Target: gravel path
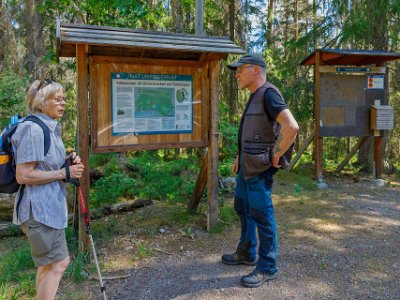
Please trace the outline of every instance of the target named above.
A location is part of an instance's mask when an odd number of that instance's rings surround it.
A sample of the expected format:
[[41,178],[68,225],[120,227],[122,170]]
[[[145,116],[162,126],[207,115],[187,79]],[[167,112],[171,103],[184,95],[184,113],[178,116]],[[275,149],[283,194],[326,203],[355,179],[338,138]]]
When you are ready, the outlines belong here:
[[[220,262],[221,254],[235,249],[238,239],[239,229],[236,225],[221,234],[210,234],[199,228],[194,231],[194,239],[186,238],[177,239],[175,244],[168,243],[168,238],[154,237],[153,246],[158,250],[155,255],[121,271],[132,275],[128,278],[107,281],[107,294],[109,299],[180,299],[261,299],[400,299],[400,185],[393,185],[383,188],[376,188],[367,181],[354,182],[341,180],[331,182],[328,190],[299,193],[295,197],[284,193],[285,185],[277,183],[278,194],[274,196],[275,207],[279,232],[279,278],[253,290],[240,285],[240,277],[252,271],[252,266],[227,266]],[[96,282],[90,281],[87,286],[91,299],[101,299]]]

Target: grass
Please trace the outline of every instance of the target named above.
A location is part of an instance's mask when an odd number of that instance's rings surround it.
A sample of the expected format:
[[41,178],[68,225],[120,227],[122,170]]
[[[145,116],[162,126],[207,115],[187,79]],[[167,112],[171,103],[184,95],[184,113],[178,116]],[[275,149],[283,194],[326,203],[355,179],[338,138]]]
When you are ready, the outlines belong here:
[[[0,263],[0,300],[23,299],[32,299],[36,293],[35,284],[36,268],[31,257],[29,246],[25,236],[17,238],[10,238],[10,240],[6,240],[3,249],[7,249],[1,254]],[[79,246],[77,241],[73,234],[72,229],[69,227],[66,231],[67,242],[71,258],[71,262],[65,273],[64,278],[75,283],[79,283],[87,279],[85,269],[88,265],[88,258],[82,253],[78,251]]]

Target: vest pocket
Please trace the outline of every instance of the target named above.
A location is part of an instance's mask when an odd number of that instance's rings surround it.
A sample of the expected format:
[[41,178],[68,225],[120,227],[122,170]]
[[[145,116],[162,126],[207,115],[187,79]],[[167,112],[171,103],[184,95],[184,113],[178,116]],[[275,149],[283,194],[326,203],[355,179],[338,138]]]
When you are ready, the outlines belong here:
[[259,148],[249,147],[244,146],[242,153],[242,161],[243,167],[242,165],[243,175],[244,179],[246,180],[259,174],[267,170],[271,166],[270,147],[263,148]]

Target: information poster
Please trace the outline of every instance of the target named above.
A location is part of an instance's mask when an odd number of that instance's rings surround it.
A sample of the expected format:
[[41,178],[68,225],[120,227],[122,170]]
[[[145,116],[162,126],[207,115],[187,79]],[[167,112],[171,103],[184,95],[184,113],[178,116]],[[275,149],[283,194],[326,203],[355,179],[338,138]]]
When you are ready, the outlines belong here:
[[192,76],[188,75],[160,74],[118,73],[111,73],[111,85],[112,129],[113,135],[136,134],[160,134],[183,133],[191,133],[193,128]]
[[367,78],[367,88],[370,89],[384,89],[384,75],[369,75]]

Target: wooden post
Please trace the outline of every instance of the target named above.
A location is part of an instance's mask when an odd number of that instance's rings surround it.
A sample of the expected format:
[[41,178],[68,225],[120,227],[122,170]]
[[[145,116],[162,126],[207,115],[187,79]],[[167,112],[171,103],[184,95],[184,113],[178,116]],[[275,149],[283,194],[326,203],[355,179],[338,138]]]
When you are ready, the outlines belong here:
[[[207,151],[204,151],[203,155],[201,158],[201,169],[197,179],[191,199],[188,201],[187,208],[189,213],[194,213],[196,212],[203,192],[207,182],[207,175],[208,158]],[[198,150],[201,151],[201,149]]]
[[340,173],[341,171],[344,167],[354,155],[361,147],[368,138],[369,137],[360,137],[360,138],[357,144],[352,148],[344,159],[335,170],[335,173]]
[[209,113],[210,120],[210,124],[208,142],[208,163],[207,174],[208,208],[207,230],[209,230],[218,224],[218,154],[219,122],[219,61],[209,61],[210,98],[210,115]]
[[375,136],[374,139],[374,155],[375,167],[375,171],[376,179],[381,179],[382,175],[382,161],[383,147],[383,143],[384,141],[382,136]]
[[[88,116],[89,112],[88,107],[88,72],[87,45],[77,44],[76,49],[77,77],[77,95],[78,99],[77,108],[78,134],[77,138],[78,148],[78,154],[81,158],[82,162],[85,166],[85,169],[80,181],[84,198],[85,205],[89,215],[90,215],[89,194],[89,120]],[[80,219],[79,226],[79,236],[83,246],[83,251],[87,252],[90,248],[89,247],[90,243],[89,238],[86,232],[86,225],[81,211],[81,207],[79,206]],[[75,197],[80,197],[77,193]]]
[[292,160],[290,164],[287,169],[288,171],[292,170],[292,169],[297,162],[298,160],[306,149],[307,149],[308,145],[311,143],[315,136],[315,130],[313,130],[309,137],[306,140],[304,144],[299,150],[296,155]]
[[316,58],[314,74],[315,82],[315,101],[314,105],[315,105],[314,109],[315,113],[315,140],[314,138],[315,146],[315,178],[317,181],[321,175],[322,177],[322,164],[323,142],[323,138],[319,135],[320,117],[320,58],[321,54],[319,50],[316,53]]

